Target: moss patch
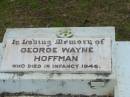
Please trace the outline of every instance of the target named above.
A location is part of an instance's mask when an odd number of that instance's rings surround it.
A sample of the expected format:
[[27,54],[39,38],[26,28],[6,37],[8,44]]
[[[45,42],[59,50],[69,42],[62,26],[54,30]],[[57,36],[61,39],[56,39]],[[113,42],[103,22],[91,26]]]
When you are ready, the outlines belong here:
[[85,26],[83,27],[92,26],[115,26],[116,28],[116,39],[119,40],[130,40],[130,0],[0,0],[0,41],[2,41],[2,38],[7,27],[58,27],[73,26],[71,27],[78,26]]

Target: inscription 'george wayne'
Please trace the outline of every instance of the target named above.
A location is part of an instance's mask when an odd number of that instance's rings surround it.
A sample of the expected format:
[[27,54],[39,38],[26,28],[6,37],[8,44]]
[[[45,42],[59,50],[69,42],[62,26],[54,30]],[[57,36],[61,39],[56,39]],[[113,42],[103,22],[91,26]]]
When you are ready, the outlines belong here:
[[[58,52],[58,48],[21,48],[20,52],[21,50],[21,53],[57,53]],[[93,51],[93,47],[86,47],[82,48],[84,47],[78,47],[80,48],[74,47],[70,48],[69,46],[69,48],[63,47],[65,48],[61,48],[61,51],[64,53],[85,53],[89,52],[92,53]]]

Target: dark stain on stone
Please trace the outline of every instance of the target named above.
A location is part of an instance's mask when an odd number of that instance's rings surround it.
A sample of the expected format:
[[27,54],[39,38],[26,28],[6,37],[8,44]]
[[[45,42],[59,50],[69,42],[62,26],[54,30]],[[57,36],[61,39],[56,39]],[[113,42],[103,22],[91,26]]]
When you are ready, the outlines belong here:
[[47,97],[45,96],[54,97],[115,97],[111,94],[105,95],[98,95],[94,94],[90,95],[84,95],[78,94],[80,95],[68,94],[63,94],[61,93],[53,95],[46,95],[42,94],[30,93],[23,92],[15,93],[4,92],[0,94],[0,97],[13,96],[26,96],[24,97],[29,96],[38,96]]
[[6,80],[2,80],[4,84],[6,81]]
[[63,87],[66,83],[65,81],[61,81],[60,85]]
[[59,76],[61,76],[63,74],[59,72],[60,73],[55,73]]
[[19,76],[23,76],[24,74],[24,72],[17,72],[16,74]]

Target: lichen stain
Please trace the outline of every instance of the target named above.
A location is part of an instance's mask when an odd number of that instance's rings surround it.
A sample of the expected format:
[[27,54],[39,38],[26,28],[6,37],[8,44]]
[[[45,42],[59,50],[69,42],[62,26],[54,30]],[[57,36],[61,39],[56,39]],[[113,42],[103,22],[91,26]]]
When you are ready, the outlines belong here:
[[60,86],[65,87],[63,86],[67,83],[65,81],[61,81],[60,84]]

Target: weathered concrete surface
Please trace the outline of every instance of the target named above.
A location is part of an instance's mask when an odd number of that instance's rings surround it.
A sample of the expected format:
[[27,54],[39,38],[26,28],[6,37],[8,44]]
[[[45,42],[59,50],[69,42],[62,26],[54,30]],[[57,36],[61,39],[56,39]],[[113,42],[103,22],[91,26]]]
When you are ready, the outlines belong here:
[[[78,94],[77,95],[81,94],[82,95],[91,95],[95,94],[100,95],[112,95],[110,94],[114,93],[115,79],[115,66],[116,62],[114,58],[115,56],[115,52],[114,50],[115,46],[112,46],[112,60],[113,58],[112,73],[110,74],[59,74],[61,73],[57,74],[50,73],[52,74],[46,74],[41,72],[37,73],[32,72],[26,73],[0,73],[0,93],[6,92],[11,93],[19,93],[23,92],[30,93],[37,93],[45,95],[51,95],[62,94],[67,95],[69,94],[74,95]],[[30,29],[25,28],[21,28],[19,29],[8,29],[4,37],[4,39],[3,43],[6,43],[6,39],[10,38],[29,37],[33,37],[37,38],[42,37],[42,38],[53,37],[51,38],[56,37],[57,32],[58,32],[61,30],[66,30],[65,28],[61,28],[59,29],[55,28],[51,28],[47,30],[47,28],[38,28],[40,29],[34,28],[28,28]],[[74,32],[74,37],[105,37],[112,38],[113,42],[115,41],[115,32],[114,27],[104,27],[106,28],[100,27],[89,27],[77,28],[74,27],[70,28],[66,28]],[[98,86],[93,87],[93,81],[95,86],[96,85],[95,82],[99,82],[101,84]]]
[[[12,93],[18,93],[23,91],[24,92],[31,93],[35,93],[47,95],[65,94],[66,95],[70,94],[77,95],[81,94],[82,95],[91,95],[93,94],[102,95],[100,94],[105,95],[113,92],[113,87],[115,83],[114,79],[109,80],[109,77],[105,77],[101,76],[97,77],[96,75],[90,75],[92,76],[85,74],[51,74],[33,73],[21,75],[15,74],[5,74],[5,73],[0,75],[1,77],[0,84],[1,84],[0,88],[2,89],[1,92],[1,94],[3,90],[4,91]],[[97,82],[99,81],[104,82],[104,86],[99,86],[95,87],[91,85],[91,82]],[[101,78],[103,80],[100,80]],[[98,78],[99,80],[97,80]]]
[[117,46],[116,51],[116,63],[117,77],[116,75],[117,82],[115,90],[115,97],[130,97],[130,42],[124,42],[120,41],[122,42],[117,42],[116,45],[117,45],[116,48]]

